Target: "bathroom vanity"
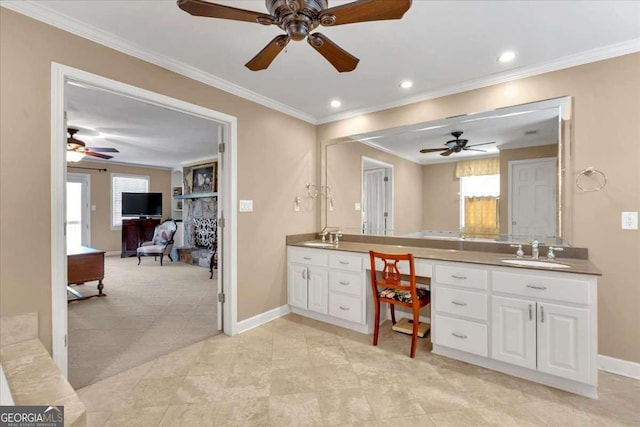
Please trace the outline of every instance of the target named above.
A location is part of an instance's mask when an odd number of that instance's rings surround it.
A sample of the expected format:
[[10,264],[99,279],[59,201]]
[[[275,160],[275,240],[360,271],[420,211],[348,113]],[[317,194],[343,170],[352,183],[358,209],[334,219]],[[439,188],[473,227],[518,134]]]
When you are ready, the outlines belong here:
[[597,279],[600,273],[587,259],[561,259],[552,267],[546,267],[545,261],[526,266],[510,263],[519,261],[512,255],[506,254],[352,242],[346,241],[333,248],[314,248],[301,243],[289,243],[287,248],[288,264],[288,292],[289,304],[293,312],[364,333],[373,331],[373,313],[368,250],[392,253],[414,253],[417,276],[431,279],[431,337],[434,353],[590,397],[597,397]]

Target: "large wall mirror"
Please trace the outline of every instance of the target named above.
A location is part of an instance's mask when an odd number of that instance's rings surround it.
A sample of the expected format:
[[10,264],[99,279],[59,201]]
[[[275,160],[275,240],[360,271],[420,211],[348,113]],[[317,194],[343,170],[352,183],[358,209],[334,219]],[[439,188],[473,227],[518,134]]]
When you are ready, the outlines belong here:
[[569,214],[570,202],[567,197],[565,174],[569,164],[571,113],[571,97],[564,97],[448,118],[351,136],[323,143],[322,226],[340,227],[344,233],[409,237],[467,239],[513,242],[529,242],[535,239],[547,244],[570,244]]

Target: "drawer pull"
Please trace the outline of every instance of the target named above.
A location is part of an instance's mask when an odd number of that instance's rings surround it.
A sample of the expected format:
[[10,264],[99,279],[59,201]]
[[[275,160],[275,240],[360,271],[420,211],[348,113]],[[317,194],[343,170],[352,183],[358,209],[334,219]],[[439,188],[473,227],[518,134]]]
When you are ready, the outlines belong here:
[[348,311],[350,309],[349,307],[345,307],[341,305],[340,304],[339,308],[344,311]]
[[347,286],[351,283],[349,282],[339,281],[340,284],[344,286]]
[[312,257],[308,257],[306,256],[302,258],[305,260],[312,260]]
[[340,264],[345,265],[349,265],[350,263],[351,262],[343,261],[339,261]]
[[466,280],[467,278],[466,276],[452,275],[451,276],[452,278],[460,280]]
[[548,289],[544,286],[538,286],[530,284],[528,284],[525,286],[532,289],[541,290],[545,290]]
[[455,305],[462,306],[467,306],[467,303],[463,302],[459,302],[459,301],[452,300],[451,303]]
[[468,337],[466,335],[458,334],[454,332],[453,331],[452,335],[458,338],[463,339],[467,339]]

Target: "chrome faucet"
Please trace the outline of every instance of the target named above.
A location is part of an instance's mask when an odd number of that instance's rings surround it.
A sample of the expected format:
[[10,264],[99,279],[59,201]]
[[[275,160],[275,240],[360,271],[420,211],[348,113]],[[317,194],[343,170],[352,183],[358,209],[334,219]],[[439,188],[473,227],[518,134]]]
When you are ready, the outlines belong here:
[[336,244],[338,241],[337,237],[338,235],[342,238],[341,230],[340,228],[334,227],[329,227],[327,226],[322,229],[320,233],[321,238],[323,243],[324,242],[326,241],[326,237],[329,236],[329,241],[330,243],[334,243],[334,238]]
[[538,260],[539,258],[539,244],[538,240],[533,240],[531,243],[532,260]]
[[563,251],[563,248],[559,247],[553,247],[549,246],[547,256],[547,260],[552,261],[556,259],[556,255],[555,255],[554,251],[558,251],[559,252]]
[[331,238],[330,236],[330,242],[335,243],[333,244],[338,245],[339,241],[339,237],[340,238],[343,236],[340,230],[329,233],[331,234],[329,235],[333,237]]
[[523,249],[521,244],[511,244],[510,247],[517,248],[516,254],[516,258],[520,259],[524,258],[524,254]]

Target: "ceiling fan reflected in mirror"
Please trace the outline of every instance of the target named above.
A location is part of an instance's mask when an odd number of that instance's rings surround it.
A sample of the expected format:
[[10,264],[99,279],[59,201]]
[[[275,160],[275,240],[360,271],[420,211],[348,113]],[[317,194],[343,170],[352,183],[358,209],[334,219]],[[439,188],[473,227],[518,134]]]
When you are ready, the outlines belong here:
[[471,145],[467,146],[468,140],[459,138],[463,135],[463,131],[455,131],[450,134],[456,139],[447,141],[445,144],[446,148],[422,149],[419,153],[424,153],[441,152],[440,155],[443,156],[449,156],[454,153],[459,153],[462,151],[473,151],[486,152],[486,150],[476,149],[470,147],[474,147],[491,144],[495,144],[495,142],[489,142]]
[[86,156],[90,156],[107,160],[113,158],[113,156],[101,154],[106,152],[111,153],[119,153],[118,149],[107,147],[87,147],[83,141],[75,138],[75,134],[79,132],[79,129],[75,128],[67,128],[68,135],[67,142],[67,162],[78,162]]
[[411,6],[412,0],[360,0],[330,8],[328,6],[328,0],[265,0],[268,14],[226,6],[201,0],[178,0],[177,4],[180,9],[194,16],[208,17],[258,23],[264,25],[275,25],[287,33],[277,36],[251,60],[245,66],[254,72],[268,68],[277,55],[286,47],[290,40],[300,41],[306,38],[308,43],[340,72],[353,71],[357,66],[359,59],[345,51],[321,33],[310,33],[319,26],[333,26],[361,22],[400,19]]

